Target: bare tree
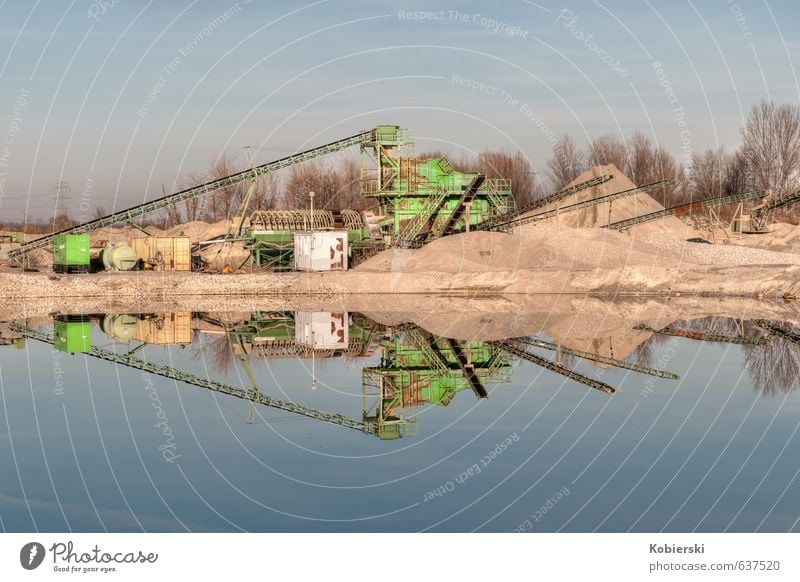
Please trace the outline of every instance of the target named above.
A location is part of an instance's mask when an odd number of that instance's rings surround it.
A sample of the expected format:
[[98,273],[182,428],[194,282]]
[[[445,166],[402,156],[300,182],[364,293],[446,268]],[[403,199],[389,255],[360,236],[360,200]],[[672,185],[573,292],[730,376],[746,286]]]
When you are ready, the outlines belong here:
[[[638,186],[671,179],[677,179],[680,175],[681,169],[672,155],[661,146],[654,144],[648,136],[641,132],[635,132],[631,137],[628,144],[628,153],[625,168],[626,175]],[[674,186],[659,190],[650,194],[665,206],[671,205],[675,200],[678,189]]]
[[62,211],[53,217],[51,225],[51,229],[53,232],[57,232],[61,230],[75,226],[79,223],[70,217],[67,211]]
[[800,106],[789,104],[777,105],[770,101],[763,100],[752,107],[743,132],[743,143],[742,152],[757,187],[761,189],[770,189],[779,197],[794,191],[800,186]]
[[564,134],[553,147],[553,156],[547,163],[553,188],[558,189],[562,188],[576,178],[584,171],[585,167],[580,153],[573,139],[568,135]]
[[485,151],[478,155],[475,166],[477,170],[488,178],[498,178],[510,180],[514,200],[518,206],[532,202],[536,196],[533,167],[528,159],[520,152],[512,153],[501,151]]
[[752,174],[750,173],[748,164],[742,150],[738,150],[734,153],[729,155],[726,160],[725,175],[725,179],[728,190],[728,193],[733,193],[742,192],[755,189]]
[[701,153],[696,153],[692,156],[691,179],[691,192],[693,200],[703,200],[709,198],[722,196],[728,191],[727,178],[727,172],[729,168],[729,156],[722,147],[716,150],[707,150]]
[[587,149],[587,158],[589,166],[593,166],[613,164],[623,172],[627,165],[627,151],[625,145],[613,134],[607,134],[598,137],[591,140]]
[[290,168],[282,202],[286,208],[306,208],[309,204],[308,193],[312,190],[315,194],[314,203],[316,207],[335,210],[347,208],[354,209],[370,208],[374,205],[372,201],[364,198],[360,195],[360,165],[355,158],[345,158],[337,164],[329,160],[309,162]]

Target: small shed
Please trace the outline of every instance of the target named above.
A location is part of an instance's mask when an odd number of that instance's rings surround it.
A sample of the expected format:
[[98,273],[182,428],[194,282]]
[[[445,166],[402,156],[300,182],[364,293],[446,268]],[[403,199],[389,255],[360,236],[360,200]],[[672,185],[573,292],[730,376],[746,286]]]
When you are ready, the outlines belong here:
[[346,271],[348,260],[348,232],[343,230],[332,230],[328,231],[307,231],[294,233],[294,247],[295,269],[302,271]]

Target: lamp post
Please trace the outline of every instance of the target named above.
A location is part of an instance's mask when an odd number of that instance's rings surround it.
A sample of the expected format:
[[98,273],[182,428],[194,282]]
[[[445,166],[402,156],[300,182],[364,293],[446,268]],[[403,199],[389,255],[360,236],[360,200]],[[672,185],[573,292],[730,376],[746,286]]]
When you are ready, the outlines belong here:
[[314,200],[315,192],[311,191],[309,192],[310,204],[310,229],[311,237],[310,246],[311,250],[315,249],[314,248],[314,206],[313,204]]

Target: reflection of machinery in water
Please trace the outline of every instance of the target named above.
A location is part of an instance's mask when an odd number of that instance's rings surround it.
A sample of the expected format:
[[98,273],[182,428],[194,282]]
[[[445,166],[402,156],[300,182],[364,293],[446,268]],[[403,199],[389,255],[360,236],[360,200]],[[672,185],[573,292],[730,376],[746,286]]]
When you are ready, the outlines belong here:
[[[374,324],[362,316],[345,312],[301,312],[280,311],[276,312],[253,312],[247,320],[224,326],[229,334],[238,340],[232,344],[236,356],[249,355],[261,359],[280,358],[325,358],[345,356],[360,357],[372,355],[375,347],[371,342]],[[208,316],[202,316],[208,321]]]
[[[617,389],[562,364],[562,356],[577,357],[599,364],[669,379],[679,379],[671,372],[571,348],[561,343],[537,337],[525,337],[494,341],[461,341],[434,335],[412,324],[389,326],[379,324],[360,314],[343,312],[300,312],[278,311],[218,316],[210,314],[118,314],[56,317],[52,335],[35,329],[9,326],[9,330],[21,336],[48,342],[67,352],[82,353],[246,400],[255,407],[260,405],[355,429],[388,441],[417,434],[417,411],[424,405],[448,406],[457,394],[468,389],[478,398],[486,398],[489,386],[510,381],[513,360],[524,360],[576,382],[606,393],[613,393]],[[377,357],[381,357],[374,365],[362,367],[362,412],[359,420],[274,398],[263,394],[250,367],[250,359],[299,358],[314,359]],[[206,331],[219,337],[219,347],[240,360],[250,382],[249,386],[237,387],[189,374],[170,366],[151,363],[133,355],[144,345],[190,344],[195,330]],[[776,326],[770,322],[758,321],[743,331],[713,326],[702,334],[693,329],[685,330],[676,325],[666,329],[667,333],[689,338],[752,344],[759,349],[770,340],[754,330],[760,328],[773,337],[782,337],[794,343],[800,341],[800,334],[793,328]],[[91,323],[96,323],[115,343],[128,344],[132,340],[143,342],[125,354],[91,346]],[[555,351],[554,359],[536,350]]]
[[127,343],[134,340],[147,344],[160,345],[186,345],[192,343],[192,314],[188,312],[179,312],[177,313],[147,314],[107,314],[100,317],[100,328],[109,338],[122,343]]
[[755,390],[765,395],[789,391],[796,387],[800,378],[800,327],[787,322],[763,320],[746,320],[724,317],[712,316],[693,320],[676,321],[665,327],[658,329],[643,324],[637,325],[634,329],[652,332],[651,338],[641,346],[646,348],[660,336],[672,336],[702,342],[741,345],[744,356],[744,368],[750,377]]
[[363,418],[374,420],[383,440],[405,436],[401,431],[417,427],[402,416],[405,411],[424,404],[448,405],[458,392],[470,388],[480,398],[487,397],[486,384],[510,381],[511,371],[507,356],[489,343],[480,341],[461,342],[456,340],[437,337],[415,326],[407,325],[399,329],[397,335],[386,335],[381,343],[382,358],[379,366],[362,368],[362,388]]
[[190,312],[173,313],[125,314],[59,315],[54,317],[54,345],[58,350],[70,353],[89,353],[92,347],[91,324],[96,322],[101,330],[114,342],[127,344],[134,340],[141,342],[137,350],[147,344],[160,345],[186,345],[192,343],[192,330],[191,326],[192,316]]
[[[368,419],[363,421],[354,420],[340,414],[327,412],[268,396],[256,388],[250,389],[236,387],[178,370],[171,366],[150,362],[137,357],[132,353],[120,353],[94,346],[87,346],[85,340],[80,345],[87,355],[117,364],[148,372],[153,374],[242,399],[252,403],[308,417],[324,422],[346,427],[366,433],[381,436],[381,432],[374,421]],[[9,329],[25,337],[56,346],[58,341],[55,333],[51,334],[43,330],[12,324]],[[72,330],[78,330],[77,326],[72,328]],[[55,321],[54,327],[60,323]],[[88,324],[87,317],[84,323]],[[76,321],[68,323],[80,323]]]

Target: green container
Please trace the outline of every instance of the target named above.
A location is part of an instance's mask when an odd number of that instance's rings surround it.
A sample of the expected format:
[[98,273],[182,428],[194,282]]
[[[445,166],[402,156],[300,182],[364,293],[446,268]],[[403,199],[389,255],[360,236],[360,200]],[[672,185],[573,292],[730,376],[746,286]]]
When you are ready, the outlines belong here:
[[397,140],[397,134],[398,126],[392,125],[378,125],[375,129],[375,134],[377,141],[386,142],[393,142]]
[[55,319],[54,324],[55,348],[61,351],[71,353],[88,353],[91,348],[91,325],[88,320],[80,318],[79,319],[72,318],[68,319]]
[[90,256],[89,250],[90,244],[90,236],[87,234],[74,234],[70,235],[57,235],[53,237],[53,270],[57,272],[89,272]]

